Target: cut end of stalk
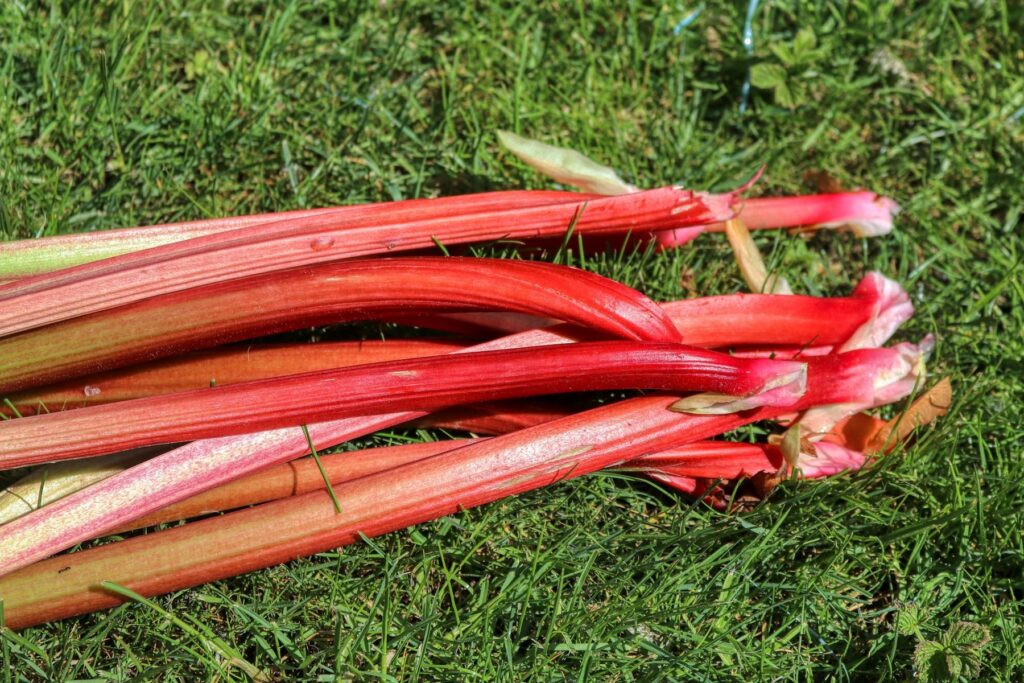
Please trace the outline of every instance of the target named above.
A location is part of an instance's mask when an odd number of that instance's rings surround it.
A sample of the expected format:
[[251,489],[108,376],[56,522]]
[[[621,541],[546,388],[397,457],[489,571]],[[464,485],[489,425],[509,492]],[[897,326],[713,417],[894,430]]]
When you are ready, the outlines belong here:
[[813,408],[805,412],[799,421],[809,439],[819,441],[841,421],[853,414],[865,409],[887,405],[903,399],[910,395],[924,378],[926,373],[926,360],[934,346],[934,338],[929,334],[917,344],[903,343],[889,349],[871,366],[864,370],[870,374],[873,388],[871,397],[865,397],[866,404],[832,404]]
[[578,188],[586,192],[603,195],[620,195],[638,192],[639,188],[623,181],[613,169],[597,162],[574,150],[555,146],[535,140],[523,137],[509,131],[497,130],[497,136],[502,145],[530,167],[558,182]]
[[811,445],[810,449],[801,451],[794,469],[799,469],[801,476],[806,479],[815,479],[833,476],[840,473],[856,471],[862,468],[869,460],[868,456],[864,453],[847,447],[843,445],[830,442],[819,442]]
[[875,381],[875,406],[887,405],[909,396],[926,377],[926,361],[935,347],[934,335],[928,334],[918,344],[902,343],[892,348],[897,352],[899,360],[890,367],[880,369]]
[[790,406],[805,394],[807,383],[807,365],[799,363],[791,363],[799,368],[779,376],[765,384],[761,391],[746,397],[739,397],[711,392],[700,393],[676,401],[670,407],[672,411],[700,415],[725,415],[767,406]]

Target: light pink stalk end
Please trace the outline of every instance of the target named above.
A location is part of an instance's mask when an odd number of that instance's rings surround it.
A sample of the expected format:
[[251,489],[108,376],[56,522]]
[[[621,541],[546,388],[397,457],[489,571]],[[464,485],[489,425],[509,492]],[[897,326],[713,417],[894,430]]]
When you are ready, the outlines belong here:
[[868,461],[868,457],[862,452],[854,450],[838,444],[821,441],[813,444],[814,453],[801,452],[798,463],[798,467],[803,478],[810,479],[816,479],[832,476],[845,471],[856,471],[862,468]]
[[864,348],[871,348],[883,346],[901,325],[912,317],[914,309],[909,297],[900,284],[877,272],[869,272],[854,289],[854,296],[866,299],[871,302],[872,312],[870,319],[851,335],[849,339],[840,347],[840,351],[847,351]]
[[929,334],[918,344],[902,343],[890,349],[896,353],[889,353],[879,356],[879,361],[866,369],[873,379],[874,392],[870,402],[862,404],[853,403],[837,404],[813,408],[805,412],[797,422],[811,441],[821,438],[843,419],[860,411],[893,403],[910,395],[925,375],[925,362],[934,347],[934,338]]
[[836,211],[842,210],[846,217],[839,220],[821,223],[819,227],[824,228],[848,227],[859,237],[873,237],[885,235],[893,230],[893,219],[902,209],[894,200],[876,195],[870,192],[858,192],[833,195],[836,199]]

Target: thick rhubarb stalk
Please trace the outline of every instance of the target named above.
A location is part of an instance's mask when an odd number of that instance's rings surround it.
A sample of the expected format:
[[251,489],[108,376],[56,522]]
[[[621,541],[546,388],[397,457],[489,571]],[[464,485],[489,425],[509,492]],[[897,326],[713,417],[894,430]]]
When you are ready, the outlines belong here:
[[[329,496],[321,492],[292,497],[196,523],[49,560],[0,578],[0,598],[4,601],[8,626],[16,628],[119,604],[117,596],[93,589],[101,581],[113,581],[145,595],[153,595],[252,570],[354,542],[362,535],[373,536],[596,470],[646,454],[697,441],[776,414],[787,409],[766,407],[739,414],[708,416],[683,414],[668,410],[678,397],[655,396],[631,399],[454,450],[425,460],[343,484],[334,490],[342,502],[342,514],[337,514]],[[893,365],[893,357],[883,349],[825,357],[812,362],[807,391],[794,408],[849,400],[875,392],[875,375]],[[56,537],[65,543],[75,536],[76,518],[57,513],[43,516],[36,512],[0,529],[0,544],[8,551],[0,560],[0,573],[20,567],[55,551],[52,542],[40,542],[41,537]],[[52,504],[54,509],[66,511],[84,491]]]
[[342,418],[408,410],[431,411],[459,404],[545,394],[618,389],[650,389],[710,392],[751,399],[751,407],[765,404],[756,396],[778,385],[788,390],[781,396],[766,393],[770,404],[790,405],[802,382],[805,366],[798,362],[739,358],[680,345],[648,342],[586,342],[523,349],[444,355],[329,370],[135,400],[65,412],[38,415],[0,423],[0,469],[115,452],[148,445],[220,437]]
[[385,222],[407,221],[411,219],[444,218],[464,214],[509,210],[520,208],[586,200],[592,196],[571,192],[546,191],[502,191],[428,199],[419,199],[259,214],[192,221],[64,235],[0,243],[0,278],[18,278],[62,269],[124,254],[182,241],[272,222],[301,220],[330,214],[335,220],[357,221],[369,219]]
[[436,243],[451,244],[509,238],[557,236],[572,226],[582,234],[590,232],[634,232],[721,220],[731,217],[731,195],[709,196],[669,187],[633,195],[510,210],[457,215],[445,218],[390,223],[380,217],[357,220],[336,219],[332,213],[251,226],[124,255],[0,286],[0,335],[8,335],[79,316],[199,286],[347,258],[433,247]]
[[[90,376],[56,385],[17,393],[7,396],[23,415],[115,401],[335,367],[427,355],[454,350],[460,343],[416,340],[395,340],[266,347],[250,346],[192,354],[137,367]],[[689,346],[729,349],[739,356],[793,358],[827,353],[861,331],[872,327],[880,311],[894,311],[892,291],[899,286],[874,273],[867,275],[851,297],[828,298],[739,294],[691,299],[659,304]],[[496,331],[511,331],[523,327],[524,321],[540,320],[523,314],[482,313],[478,314],[438,314],[443,319],[453,318],[457,323],[472,321]]]
[[[155,457],[0,528],[0,546],[7,552],[0,556],[0,575],[122,526],[129,521],[265,467],[294,459],[308,452],[304,435],[294,428],[251,435],[194,442],[162,456]],[[749,422],[816,405],[869,400],[875,395],[878,376],[888,374],[902,359],[890,350],[877,348],[810,360],[810,382],[804,395],[789,408],[762,408],[737,414],[712,416],[681,414],[667,415],[657,408],[678,404],[678,399],[637,399],[591,411],[516,432],[532,436],[552,424],[550,434],[567,436],[570,449],[593,443],[592,430],[610,437],[625,430],[643,430],[654,422],[662,439],[624,455],[622,459],[710,437]],[[338,421],[310,426],[312,443],[321,448],[423,415],[406,413]],[[527,333],[525,338],[500,340],[492,345],[530,344],[544,333]],[[523,453],[521,457],[540,458],[566,450],[561,449]],[[573,430],[583,420],[584,430]],[[615,410],[626,410],[632,419]],[[599,419],[608,416],[609,424]],[[0,599],[6,598],[0,587]]]
[[238,346],[187,354],[147,364],[85,377],[76,380],[11,394],[8,398],[21,415],[49,412],[184,391],[328,369],[447,353],[463,348],[467,344],[425,339],[395,339],[386,341],[379,340]]
[[494,259],[424,257],[416,258],[354,260],[242,279],[169,295],[67,321],[0,340],[0,390],[5,392],[213,345],[311,325],[370,317],[391,311],[472,309],[509,310],[560,319],[618,337],[665,341],[679,340],[678,332],[659,307],[634,290],[603,277],[565,266]]

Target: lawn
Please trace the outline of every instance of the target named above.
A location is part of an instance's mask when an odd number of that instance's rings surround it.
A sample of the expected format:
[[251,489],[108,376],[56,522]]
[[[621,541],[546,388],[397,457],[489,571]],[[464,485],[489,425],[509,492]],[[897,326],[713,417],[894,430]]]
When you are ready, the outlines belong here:
[[[966,678],[1024,680],[1024,340],[1024,183],[1024,7],[1010,0],[871,3],[780,0],[762,3],[752,18],[752,57],[744,47],[745,1],[668,4],[580,2],[441,4],[426,2],[12,2],[0,6],[0,234],[11,239],[193,218],[511,188],[552,186],[499,148],[493,132],[501,128],[575,148],[613,167],[641,187],[676,182],[704,190],[732,188],[767,165],[751,196],[863,186],[895,198],[904,208],[893,234],[868,241],[832,232],[807,239],[778,232],[757,237],[768,259],[802,294],[844,295],[867,270],[880,270],[904,284],[918,311],[899,339],[938,336],[931,377],[951,376],[956,391],[952,413],[911,444],[863,472],[819,482],[786,482],[763,504],[744,514],[726,514],[682,498],[644,479],[609,472],[564,483],[331,553],[101,613],[21,631],[0,630],[0,681],[248,680],[211,645],[212,634],[277,680],[905,680],[915,677],[914,649],[946,647]],[[705,235],[690,246],[657,254],[558,255],[559,259],[617,278],[658,300],[744,289],[723,238]],[[396,443],[438,436],[397,430],[363,442]],[[991,636],[981,647],[956,646],[971,633]],[[755,63],[755,84],[744,98],[744,84]]]

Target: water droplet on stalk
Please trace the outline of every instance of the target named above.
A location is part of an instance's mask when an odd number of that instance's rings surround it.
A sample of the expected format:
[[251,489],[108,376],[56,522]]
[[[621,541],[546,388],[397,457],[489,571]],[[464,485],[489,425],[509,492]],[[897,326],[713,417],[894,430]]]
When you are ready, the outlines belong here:
[[336,241],[331,237],[318,237],[310,242],[310,248],[314,251],[324,251],[332,247]]

